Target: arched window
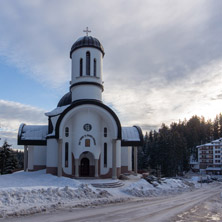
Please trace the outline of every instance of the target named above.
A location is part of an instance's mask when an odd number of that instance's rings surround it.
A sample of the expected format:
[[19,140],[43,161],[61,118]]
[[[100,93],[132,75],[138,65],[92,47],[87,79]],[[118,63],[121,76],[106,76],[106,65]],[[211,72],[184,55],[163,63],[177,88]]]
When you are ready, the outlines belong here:
[[90,53],[88,50],[86,53],[86,75],[90,75]]
[[68,137],[69,135],[69,128],[67,126],[65,129],[65,136]]
[[94,76],[96,76],[96,59],[94,59],[94,70],[93,68],[94,72]]
[[84,75],[83,74],[83,59],[81,57],[80,62],[80,76]]
[[68,167],[68,161],[69,157],[68,159],[69,149],[69,145],[67,141],[65,144],[65,167]]
[[107,137],[107,128],[105,126],[104,131],[104,137]]
[[107,165],[107,143],[104,143],[104,166],[106,169]]

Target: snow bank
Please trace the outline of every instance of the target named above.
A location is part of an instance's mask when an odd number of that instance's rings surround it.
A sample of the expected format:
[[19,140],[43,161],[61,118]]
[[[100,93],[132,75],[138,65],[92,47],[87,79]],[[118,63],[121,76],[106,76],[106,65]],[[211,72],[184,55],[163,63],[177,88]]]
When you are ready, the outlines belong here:
[[46,170],[39,170],[41,171],[31,172],[25,172],[21,171],[13,174],[1,175],[0,178],[0,188],[22,187],[44,186],[50,186],[63,187],[68,186],[73,187],[77,187],[81,184],[79,181],[72,179],[63,177],[61,178],[54,176],[50,174],[46,174]]
[[183,181],[179,179],[164,179],[163,182],[159,183],[156,182],[155,185],[153,182],[153,185],[143,179],[133,183],[127,187],[122,189],[122,191],[131,195],[138,197],[144,197],[155,196],[166,195],[170,194],[179,193],[183,191],[190,190],[191,187],[193,187],[192,183],[190,183]]
[[64,205],[68,204],[71,206],[78,204],[78,206],[82,202],[91,200],[92,202],[98,199],[108,199],[111,195],[108,191],[94,188],[90,185],[81,183],[76,180],[62,177],[60,178],[49,174],[45,174],[44,170],[36,172],[21,172],[13,174],[0,176],[0,218],[11,215],[24,215],[44,211]]
[[0,189],[0,216],[4,216],[8,215],[26,213],[24,212],[29,212],[34,209],[37,213],[43,210],[41,209],[49,209],[56,206],[70,203],[72,204],[81,200],[103,198],[107,198],[111,196],[107,191],[95,190],[91,188],[86,184],[82,184],[77,188],[72,188],[67,186],[65,187],[37,187],[15,188],[6,188]]

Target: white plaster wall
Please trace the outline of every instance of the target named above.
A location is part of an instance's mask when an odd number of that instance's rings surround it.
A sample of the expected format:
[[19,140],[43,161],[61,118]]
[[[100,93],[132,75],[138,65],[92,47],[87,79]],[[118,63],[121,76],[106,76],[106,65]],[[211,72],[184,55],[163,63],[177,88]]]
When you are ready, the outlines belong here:
[[[93,154],[95,159],[100,159],[100,171],[102,175],[108,173],[110,167],[112,167],[112,141],[117,135],[117,127],[114,121],[112,116],[106,111],[100,107],[92,105],[83,105],[69,111],[63,119],[60,126],[60,136],[63,140],[63,168],[65,173],[71,174],[72,170],[71,159],[71,154],[73,151],[74,158],[78,159],[83,152],[87,151]],[[69,148],[70,155],[69,164],[68,168],[64,168],[65,162],[64,156],[65,154],[65,142],[68,142],[70,149]],[[108,167],[104,168],[104,152],[103,154],[105,141],[107,144],[107,166]],[[88,132],[83,129],[84,124],[88,123],[92,125],[92,129]],[[69,136],[65,138],[65,128],[69,126]],[[85,139],[90,139],[90,147],[85,147]],[[107,129],[107,137],[104,137],[104,127],[108,128]],[[119,143],[119,159],[121,158],[120,141]],[[96,146],[93,140],[92,137],[96,140]],[[121,159],[118,161],[120,166]]]
[[46,146],[35,146],[33,147],[34,159],[34,165],[46,165]]
[[[74,130],[73,136],[73,140],[74,142],[73,151],[75,158],[79,158],[82,152],[88,151],[92,153],[94,156],[94,158],[99,159],[99,156],[101,152],[101,145],[100,141],[101,133],[101,128],[100,124],[101,120],[100,116],[97,113],[93,112],[92,113],[89,109],[85,109],[80,111],[70,120],[73,122],[73,132]],[[84,124],[85,124],[88,123],[92,125],[92,130],[88,132],[83,129]],[[85,147],[85,139],[89,139],[90,141],[90,147]],[[94,142],[93,137],[95,140],[96,144],[94,144]]]
[[[71,85],[75,83],[84,82],[92,82],[100,84],[102,84],[102,54],[99,49],[89,47],[87,48],[81,48],[74,51],[72,55],[72,76]],[[102,100],[102,90],[99,86],[93,85],[80,85],[71,88],[72,94],[72,101],[83,99],[91,99]],[[90,76],[86,75],[86,52],[89,51],[91,56],[90,59]],[[83,60],[83,76],[80,76],[80,58],[84,59]],[[94,66],[94,58],[96,59],[97,65],[96,71],[96,75],[95,77],[93,72]]]
[[53,125],[53,130],[52,134],[55,134],[55,130],[57,121],[60,115],[55,116],[51,117],[52,127]]
[[[102,148],[101,152],[100,165],[100,174],[103,175],[107,174],[109,171],[109,170],[112,166],[112,143],[109,134],[110,134],[109,131],[109,127],[108,130],[108,136],[106,137],[102,137],[102,143],[101,143],[103,147]],[[104,167],[104,143],[107,143],[107,167]],[[105,125],[103,126],[107,128],[107,126]]]
[[72,101],[83,99],[95,99],[101,101],[102,99],[102,90],[99,86],[91,85],[78,85],[80,86],[76,86],[71,89],[72,93]]
[[34,151],[33,146],[28,146],[28,170],[33,170],[34,160],[33,159],[34,155]]
[[116,165],[117,167],[121,167],[121,142],[122,141],[118,140],[116,142]]
[[128,166],[128,147],[121,147],[121,166]]
[[93,64],[94,58],[96,59],[97,63],[97,71],[96,76],[99,78],[96,80],[95,78],[95,81],[99,81],[101,84],[102,82],[102,67],[103,59],[101,51],[98,49],[90,47],[86,48],[80,48],[76,50],[72,53],[72,84],[82,80],[75,79],[80,76],[80,58],[84,59],[83,60],[83,76],[86,76],[86,52],[89,51],[91,56],[90,65],[90,75],[93,76]]
[[128,170],[131,171],[132,171],[132,147],[128,147]]
[[71,148],[72,148],[70,143],[69,143],[68,158],[68,167],[65,167],[65,142],[63,142],[62,153],[62,165],[63,171],[67,174],[71,175],[72,173],[72,152]]
[[57,167],[58,165],[58,143],[56,139],[47,139],[47,143],[46,156],[47,156],[46,161],[46,166],[49,167]]

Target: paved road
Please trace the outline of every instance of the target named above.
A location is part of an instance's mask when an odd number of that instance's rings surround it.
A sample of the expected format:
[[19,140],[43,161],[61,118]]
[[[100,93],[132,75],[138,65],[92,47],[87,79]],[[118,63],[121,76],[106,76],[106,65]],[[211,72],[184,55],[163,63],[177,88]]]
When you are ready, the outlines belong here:
[[198,204],[216,195],[220,195],[221,190],[220,186],[210,186],[207,188],[202,188],[191,192],[187,192],[179,195],[167,197],[151,198],[144,200],[139,201],[135,200],[130,202],[120,204],[101,206],[93,208],[69,209],[62,209],[55,212],[24,217],[22,218],[7,219],[1,221],[8,222],[48,222],[71,222],[75,221],[82,222],[127,222],[131,221],[142,222],[151,222],[172,221],[171,217],[174,217],[180,213],[188,210]]

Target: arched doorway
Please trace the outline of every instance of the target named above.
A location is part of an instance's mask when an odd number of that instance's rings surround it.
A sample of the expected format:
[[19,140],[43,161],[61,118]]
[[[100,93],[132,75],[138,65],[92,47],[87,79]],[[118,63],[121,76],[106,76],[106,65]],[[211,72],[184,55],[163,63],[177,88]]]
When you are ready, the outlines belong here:
[[80,165],[80,176],[87,177],[91,176],[90,175],[90,162],[88,158],[84,157],[85,158],[82,158]]

